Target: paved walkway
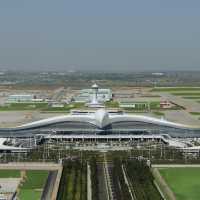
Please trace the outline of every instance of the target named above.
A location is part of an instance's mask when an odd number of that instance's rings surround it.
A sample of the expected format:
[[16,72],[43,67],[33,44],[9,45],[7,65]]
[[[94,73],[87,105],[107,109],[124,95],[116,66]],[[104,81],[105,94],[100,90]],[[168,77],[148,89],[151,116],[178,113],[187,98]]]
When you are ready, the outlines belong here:
[[176,198],[174,194],[168,185],[165,181],[163,177],[160,174],[157,168],[153,168],[152,170],[153,176],[154,176],[157,183],[159,187],[162,191],[164,196],[165,196],[166,199],[175,200],[176,200]]
[[122,170],[125,182],[128,188],[129,192],[131,196],[131,198],[132,200],[136,200],[136,196],[134,190],[132,195],[131,185],[127,177],[124,167],[123,163],[121,167],[122,167]]
[[91,177],[91,171],[90,166],[91,165],[87,164],[87,200],[92,200],[92,192]]
[[24,163],[22,162],[18,163],[12,162],[10,163],[4,163],[0,164],[0,169],[9,169],[13,170],[11,169],[22,170],[58,170],[63,166],[60,164],[52,163],[48,162],[50,163],[33,162],[28,162]]
[[107,191],[108,200],[114,200],[113,194],[112,191],[111,182],[108,169],[108,165],[105,153],[104,155],[104,162],[103,164],[104,168],[105,182],[106,187]]

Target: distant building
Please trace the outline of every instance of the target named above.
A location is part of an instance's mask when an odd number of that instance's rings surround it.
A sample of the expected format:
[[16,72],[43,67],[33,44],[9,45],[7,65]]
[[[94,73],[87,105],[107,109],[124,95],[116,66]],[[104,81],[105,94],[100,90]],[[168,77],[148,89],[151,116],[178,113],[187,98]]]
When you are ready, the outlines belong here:
[[[91,89],[84,89],[80,91],[79,95],[74,98],[75,102],[80,102],[84,103],[91,102],[93,98],[94,94],[92,87]],[[98,89],[98,91],[97,98],[98,102],[103,102],[110,101],[112,98],[112,91],[109,89]]]
[[7,103],[27,103],[31,102],[29,103],[36,102],[41,102],[44,100],[42,99],[38,99],[32,94],[16,94],[14,95],[10,95],[7,100]]
[[165,109],[170,108],[173,106],[171,102],[166,100],[167,101],[161,101],[160,104],[160,108],[161,108]]
[[161,72],[155,72],[153,73],[152,74],[152,75],[159,76],[163,76],[165,74]]
[[122,108],[130,108],[137,109],[141,108],[144,109],[149,107],[149,104],[146,102],[127,102],[123,101],[119,103],[119,107]]
[[65,105],[62,103],[57,102],[53,102],[50,106],[53,108],[64,108]]

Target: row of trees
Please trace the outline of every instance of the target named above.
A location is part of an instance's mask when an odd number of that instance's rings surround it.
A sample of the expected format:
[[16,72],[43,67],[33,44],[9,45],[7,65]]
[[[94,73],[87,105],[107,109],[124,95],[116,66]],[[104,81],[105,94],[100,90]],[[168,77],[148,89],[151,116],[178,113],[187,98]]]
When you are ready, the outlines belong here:
[[90,162],[91,175],[92,191],[92,200],[99,200],[99,182],[97,174],[98,174],[97,163],[96,157],[93,157],[91,158],[89,164]]
[[132,199],[130,195],[127,184],[125,182],[124,176],[122,170],[122,163],[120,159],[118,158],[114,158],[113,162],[112,173],[112,181],[114,189],[116,199],[119,200],[130,200]]
[[129,161],[124,161],[124,165],[126,168],[127,173],[130,180],[134,189],[137,200],[162,200],[162,198],[159,193],[157,189],[154,184],[154,179],[149,168],[144,161],[132,160],[127,160]]
[[86,162],[81,162],[78,160],[70,161],[72,160],[68,160],[64,162],[63,166],[63,170],[61,179],[58,193],[57,200],[87,200],[87,167]]

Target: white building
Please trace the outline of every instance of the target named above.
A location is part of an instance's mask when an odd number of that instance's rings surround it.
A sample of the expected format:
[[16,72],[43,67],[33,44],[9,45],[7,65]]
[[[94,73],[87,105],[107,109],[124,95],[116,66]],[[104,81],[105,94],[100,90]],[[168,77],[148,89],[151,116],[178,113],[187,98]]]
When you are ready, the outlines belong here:
[[13,95],[10,95],[7,100],[7,103],[11,103],[26,102],[30,102],[34,99],[34,95],[32,94],[17,94]]
[[[75,101],[77,102],[88,103],[86,102],[91,102],[91,101],[93,98],[93,93],[94,93],[92,88],[90,89],[84,89],[80,91],[79,95],[75,97]],[[108,101],[112,99],[112,91],[109,89],[100,89],[102,88],[98,89],[97,98],[99,102],[104,102]]]
[[44,100],[42,99],[34,98],[36,97],[32,94],[13,94],[15,95],[10,95],[7,100],[7,103],[27,103],[31,102],[29,103],[36,102],[41,102]]

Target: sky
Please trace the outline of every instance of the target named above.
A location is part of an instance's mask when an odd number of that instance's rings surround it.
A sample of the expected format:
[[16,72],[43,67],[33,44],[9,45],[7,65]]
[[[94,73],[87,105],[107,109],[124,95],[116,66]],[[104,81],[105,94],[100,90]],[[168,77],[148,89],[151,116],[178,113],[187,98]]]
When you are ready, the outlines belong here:
[[33,70],[89,70],[116,71],[129,70],[133,71],[154,70],[164,71],[169,70],[200,70],[200,0],[89,0],[0,0],[0,70],[7,69],[20,70],[18,69]]

